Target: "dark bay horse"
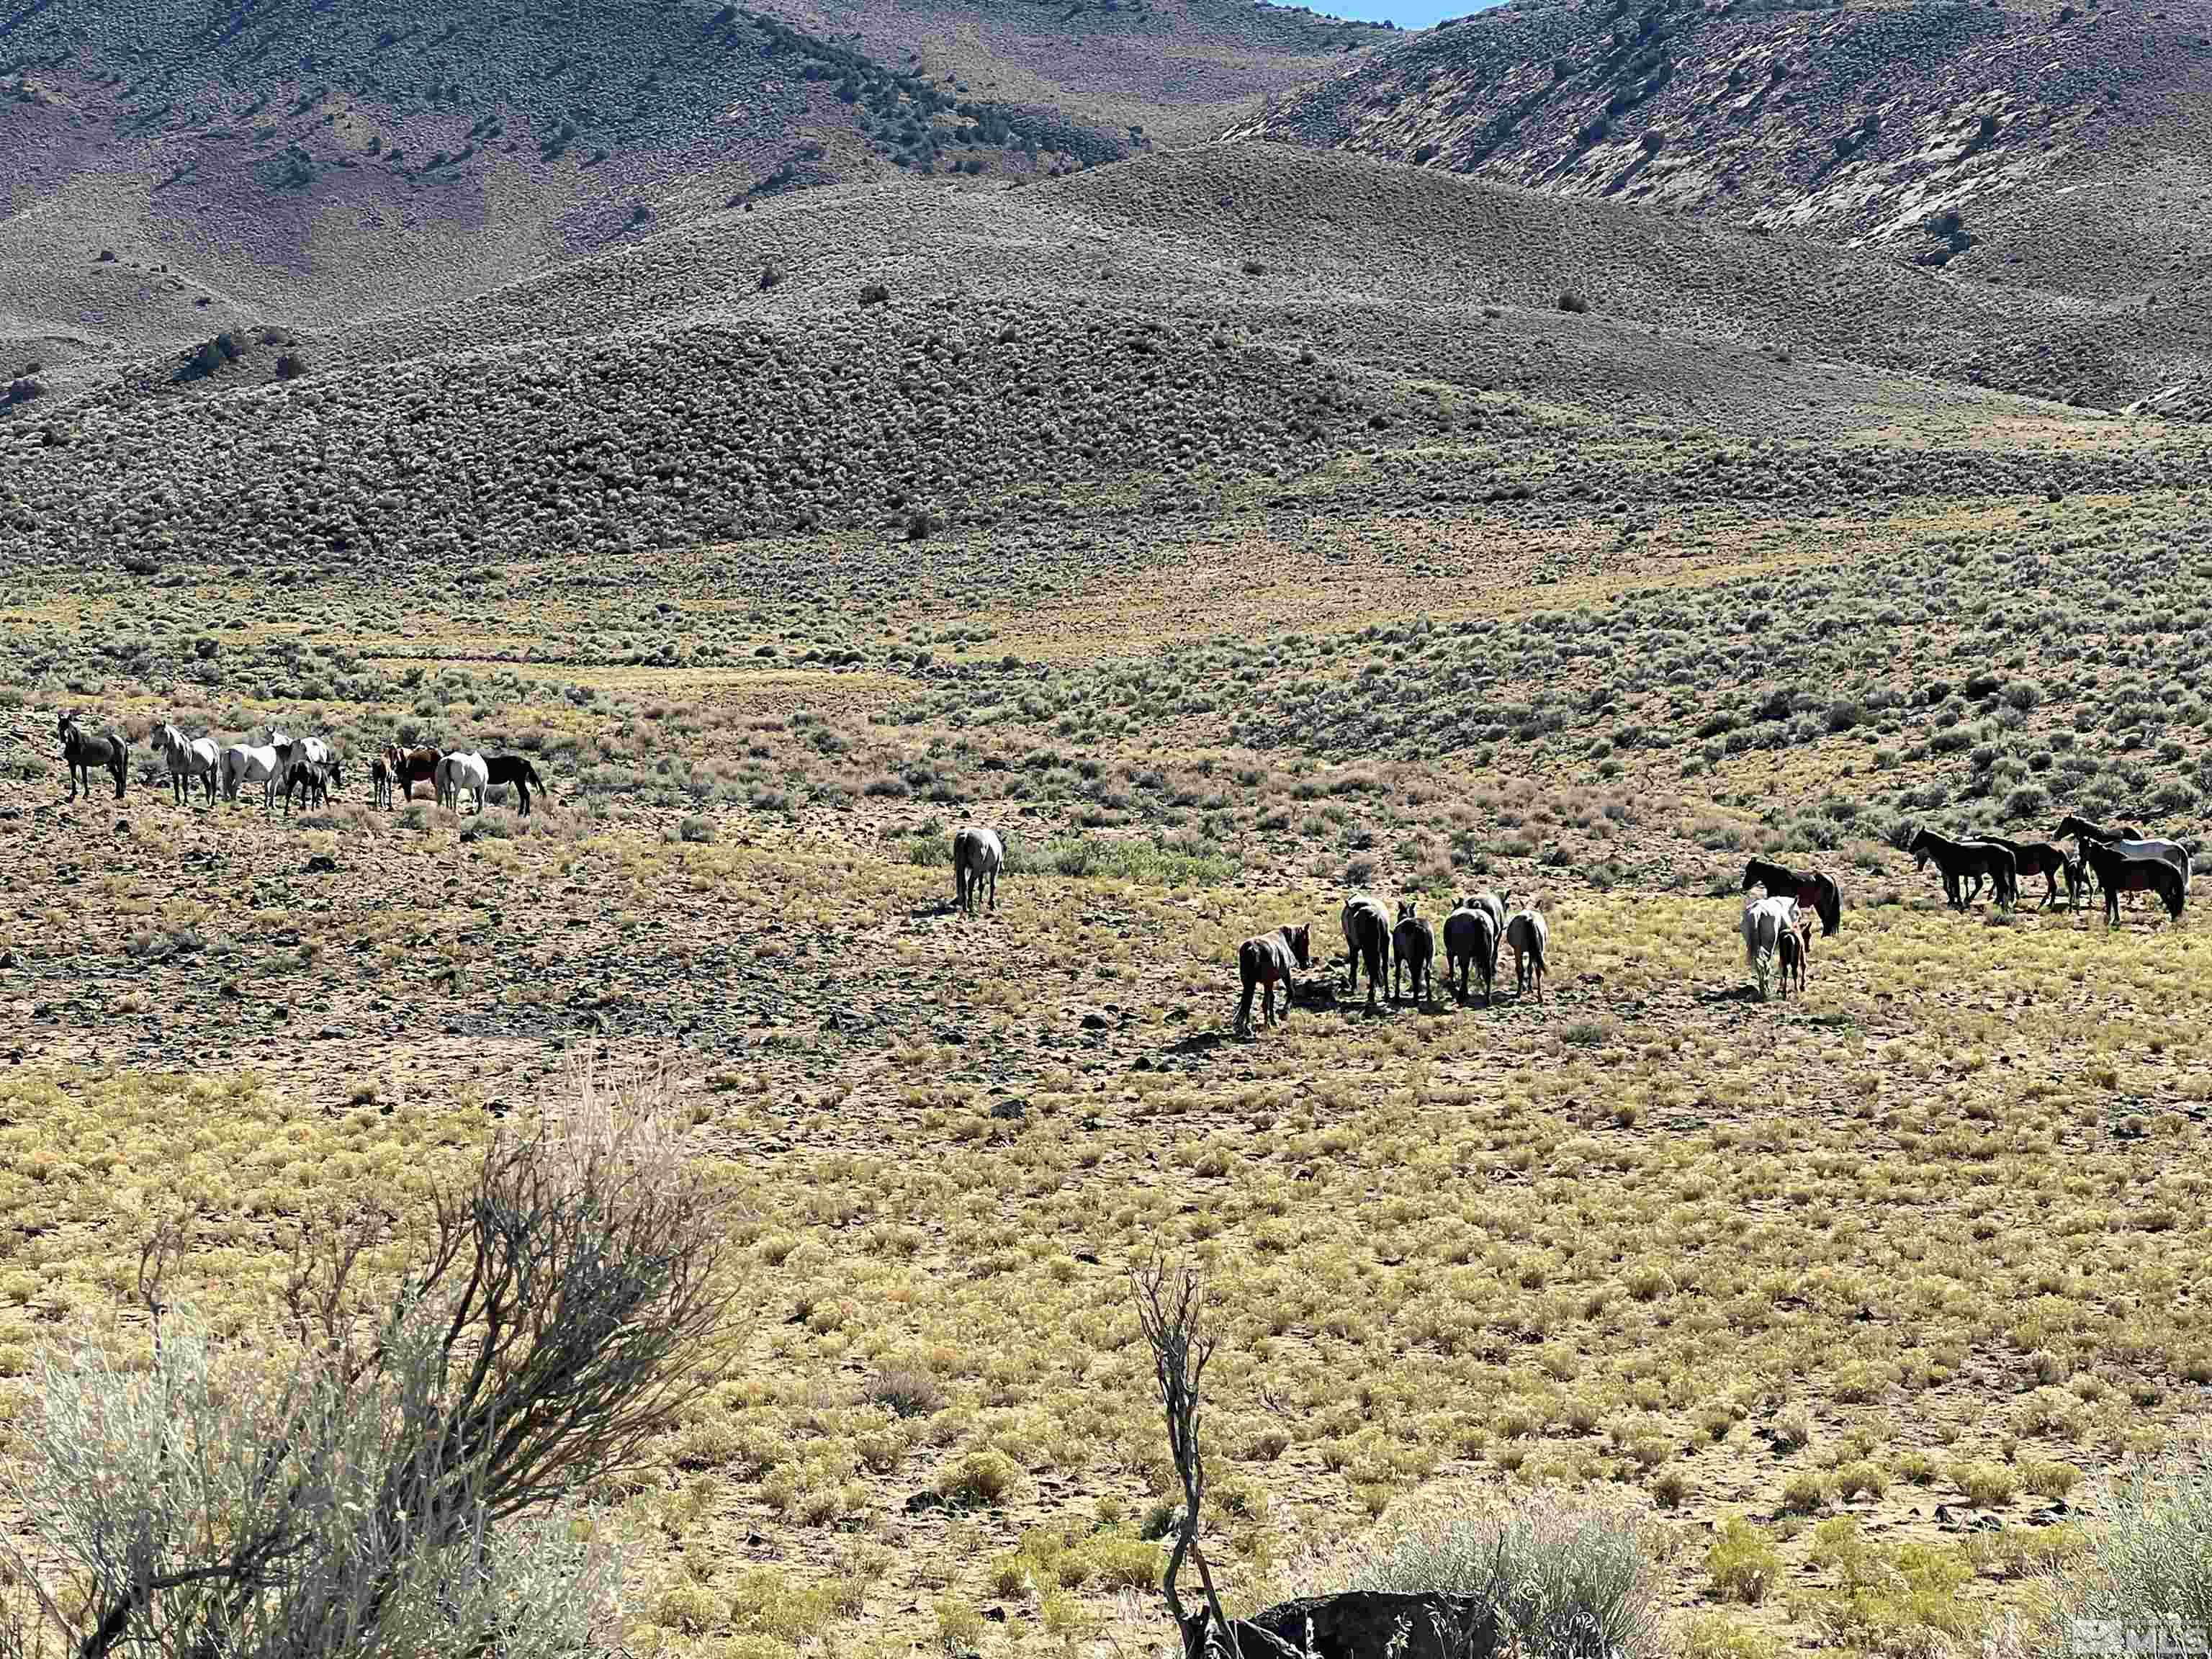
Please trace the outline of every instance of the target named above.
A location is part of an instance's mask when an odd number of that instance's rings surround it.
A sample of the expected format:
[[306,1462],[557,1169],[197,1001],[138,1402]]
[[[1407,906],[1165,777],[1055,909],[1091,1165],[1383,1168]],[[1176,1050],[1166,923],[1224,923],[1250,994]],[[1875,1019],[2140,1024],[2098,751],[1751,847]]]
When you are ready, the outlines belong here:
[[374,756],[370,763],[370,775],[374,793],[374,805],[380,809],[388,809],[392,805],[394,771],[390,750]]
[[1823,936],[1834,936],[1840,926],[1840,886],[1833,878],[1820,872],[1801,872],[1766,860],[1755,858],[1747,862],[1741,890],[1748,892],[1754,884],[1762,885],[1770,897],[1793,897],[1805,909],[1820,916]]
[[411,801],[413,787],[418,781],[431,781],[435,788],[437,768],[445,757],[435,746],[422,746],[410,750],[401,749],[395,745],[392,756],[393,775],[405,799]]
[[104,769],[112,775],[116,799],[125,799],[128,753],[127,743],[111,729],[95,736],[88,736],[80,728],[74,713],[64,712],[58,720],[58,733],[70,777],[70,800],[76,799],[81,779],[84,793],[90,794],[94,769]]
[[1923,829],[1916,834],[1906,849],[1915,859],[1917,867],[1923,868],[1932,857],[1942,873],[1947,896],[1953,908],[1964,910],[1973,895],[1961,896],[1960,879],[1974,878],[1978,890],[1980,878],[1987,877],[1992,884],[1993,901],[2001,905],[2017,902],[2016,863],[2011,853],[2002,845],[1984,841],[1958,841]]
[[518,791],[520,813],[526,817],[531,812],[531,789],[535,787],[550,802],[550,793],[532,762],[527,757],[514,754],[501,754],[487,757],[489,783],[493,786],[507,785]]
[[1347,951],[1349,976],[1346,990],[1357,990],[1359,968],[1364,961],[1369,977],[1367,1007],[1375,1008],[1381,975],[1389,967],[1391,946],[1392,923],[1380,902],[1367,896],[1358,896],[1345,902],[1341,915],[1342,931]]
[[2092,841],[2086,848],[2085,860],[2091,866],[2104,892],[2108,927],[2118,922],[2119,916],[2119,896],[2124,892],[2142,890],[2154,892],[2166,904],[2171,917],[2179,920],[2185,905],[2186,883],[2179,869],[2162,857],[2126,854],[2103,842]]
[[2068,884],[2069,901],[2078,898],[2075,873],[2061,847],[2048,842],[2028,842],[1977,833],[1970,838],[2002,847],[2014,854],[2016,875],[2041,875],[2046,882],[2046,896],[2040,908],[2050,908],[2057,902],[2059,880],[2063,877]]
[[1272,932],[1244,940],[1239,946],[1238,957],[1242,992],[1235,1027],[1240,1036],[1250,1032],[1250,1012],[1255,988],[1262,989],[1264,1021],[1270,1029],[1276,1024],[1273,1006],[1274,988],[1279,981],[1284,988],[1285,1019],[1291,1006],[1291,992],[1296,971],[1306,969],[1310,959],[1310,925],[1280,927]]
[[[1464,1004],[1468,997],[1470,969],[1479,975],[1485,994],[1485,1006],[1491,1006],[1494,994],[1494,979],[1499,951],[1502,919],[1479,898],[1465,899],[1444,921],[1443,933],[1449,986],[1455,986],[1460,1001]],[[1493,905],[1498,901],[1485,894]]]
[[1414,902],[1406,900],[1399,905],[1399,918],[1392,933],[1392,1000],[1397,1000],[1401,969],[1412,978],[1413,1004],[1418,1006],[1423,1003],[1424,986],[1433,997],[1434,929],[1428,921],[1417,915]]

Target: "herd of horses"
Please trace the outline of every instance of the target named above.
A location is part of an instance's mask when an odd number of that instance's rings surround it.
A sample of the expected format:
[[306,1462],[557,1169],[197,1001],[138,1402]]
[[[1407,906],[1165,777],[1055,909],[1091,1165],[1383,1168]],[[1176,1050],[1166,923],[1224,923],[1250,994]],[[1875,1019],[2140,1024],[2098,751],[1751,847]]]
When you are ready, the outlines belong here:
[[[2191,848],[2181,842],[2148,836],[2135,826],[2104,827],[2071,813],[2057,824],[2052,841],[2028,842],[1988,835],[1954,839],[1923,828],[1906,846],[1921,869],[1932,860],[1942,874],[1948,902],[1961,910],[1972,903],[1986,881],[1995,902],[2004,907],[2018,904],[2020,876],[2025,872],[2042,875],[2046,885],[2042,908],[2058,902],[2058,883],[2065,881],[2069,905],[2077,908],[2084,890],[2092,885],[2103,893],[2108,925],[2117,923],[2123,894],[2152,892],[2165,904],[2171,917],[2179,919],[2185,905],[2193,862]],[[2070,839],[2075,849],[2070,857],[2062,843]]]
[[[211,811],[219,788],[224,799],[235,801],[246,786],[260,785],[268,815],[281,795],[288,817],[296,798],[306,806],[325,805],[332,789],[343,787],[343,761],[325,738],[312,736],[296,738],[273,729],[266,744],[238,743],[223,747],[207,736],[191,736],[167,723],[154,731],[151,745],[166,765],[177,805],[189,805],[196,782],[204,787],[208,809]],[[517,792],[520,813],[529,815],[532,788],[550,800],[550,794],[532,761],[526,756],[405,747],[395,743],[372,757],[369,768],[376,806],[390,810],[400,797],[411,801],[416,783],[431,783],[437,804],[458,813],[464,792],[481,812],[490,787],[505,786]],[[70,800],[90,790],[96,770],[110,774],[118,801],[125,798],[129,761],[128,742],[111,728],[94,734],[85,732],[72,712],[58,718],[58,732],[70,776]]]
[[[1986,835],[1956,839],[1921,829],[1906,846],[1919,868],[1936,862],[1954,908],[1972,904],[1986,880],[1998,905],[2016,903],[2020,871],[2039,872],[2046,880],[2045,908],[2056,903],[2061,878],[2075,905],[2087,884],[2103,891],[2108,925],[2118,921],[2121,896],[2136,891],[2155,892],[2175,918],[2183,911],[2191,867],[2191,849],[2124,826],[2109,830],[2069,814],[2055,833],[2076,843],[2070,857],[2057,842],[2025,842]],[[1747,963],[1764,999],[1778,975],[1782,995],[1805,989],[1815,933],[1829,938],[1840,931],[1843,894],[1835,877],[1753,857],[1745,866],[1741,891],[1763,889],[1763,896],[1746,899],[1741,921]],[[1441,924],[1447,986],[1464,1006],[1479,979],[1485,1007],[1493,1002],[1501,950],[1515,952],[1516,996],[1534,992],[1541,1005],[1550,932],[1540,899],[1508,915],[1504,896],[1486,891],[1460,901]],[[1407,988],[1417,1006],[1433,994],[1438,931],[1410,899],[1399,903],[1395,918],[1372,896],[1356,895],[1344,902],[1340,917],[1348,970],[1345,989],[1355,992],[1364,967],[1371,1010],[1387,976],[1393,1002]],[[1237,950],[1240,994],[1234,1029],[1249,1035],[1255,995],[1267,1026],[1276,1024],[1276,989],[1281,987],[1285,1016],[1299,975],[1311,968],[1311,924],[1288,924],[1243,940]],[[965,825],[953,835],[954,903],[965,915],[984,902],[995,911],[997,875],[1006,861],[1003,843],[989,829]]]

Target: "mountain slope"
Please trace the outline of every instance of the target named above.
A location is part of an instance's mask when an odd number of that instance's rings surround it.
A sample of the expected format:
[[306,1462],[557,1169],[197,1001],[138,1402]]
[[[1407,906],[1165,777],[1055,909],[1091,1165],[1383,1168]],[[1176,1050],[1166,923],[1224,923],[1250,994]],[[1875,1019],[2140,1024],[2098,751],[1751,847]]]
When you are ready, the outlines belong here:
[[1747,226],[1795,228],[1976,276],[2168,311],[2204,306],[2212,226],[2212,26],[2203,9],[2111,0],[2087,6],[1964,5],[1937,0],[1822,6],[1601,3],[1522,5],[1477,15],[1411,40],[1278,101],[1233,134],[1338,147],[1553,191],[1694,210]]
[[[199,342],[235,327],[313,328],[469,295],[647,234],[666,222],[812,185],[866,178],[1030,179],[1117,159],[1170,127],[1218,127],[1242,101],[1312,76],[1345,50],[1386,32],[1233,0],[1115,0],[1110,8],[1004,0],[951,12],[757,10],[709,0],[515,8],[494,0],[453,0],[429,11],[398,0],[251,0],[213,13],[182,0],[115,7],[36,4],[0,21],[0,337],[46,368]],[[874,38],[836,32],[875,19]]]

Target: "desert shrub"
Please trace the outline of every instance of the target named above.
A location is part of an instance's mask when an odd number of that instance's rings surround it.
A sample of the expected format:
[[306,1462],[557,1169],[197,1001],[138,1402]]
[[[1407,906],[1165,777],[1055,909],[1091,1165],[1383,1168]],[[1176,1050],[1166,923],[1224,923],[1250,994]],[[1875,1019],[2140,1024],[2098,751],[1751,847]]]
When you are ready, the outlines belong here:
[[973,1452],[939,1479],[936,1490],[949,1505],[961,1509],[985,1508],[998,1504],[1012,1492],[1018,1480],[1018,1472],[1007,1459],[994,1451]]
[[1731,1516],[1723,1522],[1707,1552],[1706,1568],[1716,1594],[1724,1600],[1749,1604],[1758,1604],[1778,1586],[1783,1571],[1779,1553],[1765,1533],[1742,1516]]
[[276,361],[275,371],[278,380],[289,380],[303,377],[308,374],[310,366],[305,355],[296,350],[290,350],[280,354]]
[[[142,1267],[139,1292],[155,1316],[152,1360],[142,1368],[98,1348],[37,1364],[0,1493],[28,1525],[29,1541],[2,1543],[19,1595],[0,1617],[0,1651],[307,1656],[379,1651],[435,1656],[586,1651],[618,1580],[618,1561],[570,1498],[580,1486],[638,1464],[647,1443],[718,1377],[703,1354],[731,1299],[721,1274],[723,1205],[681,1159],[680,1116],[663,1091],[615,1097],[586,1079],[530,1133],[495,1135],[475,1171],[441,1180],[412,1271],[384,1283],[392,1224],[377,1211],[303,1230],[280,1345],[217,1340],[188,1310],[163,1309],[160,1284],[183,1238],[180,1228],[158,1235]],[[19,1594],[45,1576],[61,1593]]]
[[1640,1659],[1662,1652],[1662,1626],[1645,1523],[1625,1510],[1584,1503],[1541,1489],[1513,1500],[1437,1498],[1394,1511],[1356,1558],[1345,1588],[1390,1592],[1442,1591],[1479,1598],[1496,1607],[1523,1650],[1533,1653],[1596,1651]]
[[1561,312],[1574,314],[1583,314],[1589,309],[1588,300],[1577,290],[1569,289],[1561,292],[1557,300],[1557,308]]
[[2067,1658],[2118,1650],[2123,1636],[2136,1644],[2182,1651],[2212,1643],[2212,1472],[2169,1455],[2125,1476],[2114,1485],[2105,1524],[2093,1536],[2087,1552],[2063,1565],[2057,1574],[2057,1652]]
[[878,1370],[864,1388],[864,1399],[883,1407],[902,1419],[930,1415],[943,1408],[945,1401],[941,1388],[931,1374],[909,1367],[891,1367]]

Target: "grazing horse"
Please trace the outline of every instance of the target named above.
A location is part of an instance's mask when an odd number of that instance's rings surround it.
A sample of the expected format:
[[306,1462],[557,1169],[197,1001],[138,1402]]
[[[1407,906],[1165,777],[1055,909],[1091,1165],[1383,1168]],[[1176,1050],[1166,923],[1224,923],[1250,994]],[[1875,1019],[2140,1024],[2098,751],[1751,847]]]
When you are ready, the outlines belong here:
[[536,787],[550,802],[550,793],[531,760],[521,755],[502,754],[489,757],[486,762],[490,784],[496,786],[511,786],[518,791],[520,813],[526,817],[531,813],[531,789]]
[[2185,904],[2188,878],[2166,857],[2152,854],[2131,854],[2121,850],[2122,847],[2157,843],[2089,842],[2084,857],[2093,868],[2104,891],[2108,927],[2118,922],[2120,896],[2123,892],[2145,890],[2154,892],[2166,904],[2171,917],[2179,920]]
[[988,884],[989,909],[995,914],[995,879],[1006,858],[999,834],[987,827],[963,826],[954,835],[952,849],[956,885],[956,903],[963,915],[972,915],[975,905],[981,902]]
[[1516,996],[1525,995],[1532,981],[1540,1006],[1543,1001],[1543,979],[1547,968],[1548,927],[1536,903],[1512,915],[1505,925],[1504,943],[1515,951],[1516,958]]
[[2014,855],[2016,875],[2040,874],[2046,881],[2046,896],[2040,908],[2050,908],[2057,902],[2059,878],[2069,876],[2068,860],[2063,848],[2054,843],[2019,842],[1999,836],[1977,834],[1970,837],[2004,848]]
[[164,725],[156,730],[151,741],[167,765],[176,805],[189,805],[191,781],[197,776],[204,781],[210,810],[216,795],[221,751],[210,738],[189,738],[174,725]]
[[413,787],[420,781],[432,781],[435,785],[438,766],[444,757],[442,751],[434,746],[422,746],[409,750],[395,745],[391,754],[394,778],[406,799],[411,801]]
[[84,793],[90,794],[94,768],[109,771],[114,781],[116,799],[124,799],[129,750],[125,740],[111,729],[95,736],[88,736],[80,729],[75,713],[64,712],[58,717],[58,734],[70,777],[70,801],[77,798],[81,779]]
[[1341,927],[1347,951],[1349,976],[1346,990],[1357,990],[1359,968],[1364,960],[1369,976],[1367,1007],[1375,1008],[1380,978],[1389,964],[1392,928],[1389,915],[1379,902],[1369,896],[1357,896],[1345,903],[1341,914]]
[[482,813],[489,782],[488,768],[482,755],[470,751],[453,751],[445,755],[435,769],[434,779],[439,803],[449,805],[458,817],[461,794],[465,790],[472,796],[477,812]]
[[1806,964],[1809,945],[1809,930],[1802,921],[1799,927],[1784,933],[1778,941],[1781,994],[1787,999],[1793,979],[1801,995],[1804,992]]
[[1769,896],[1794,898],[1803,908],[1819,915],[1823,936],[1834,936],[1840,926],[1840,886],[1833,878],[1820,872],[1799,872],[1766,860],[1754,858],[1747,863],[1741,891],[1748,892],[1754,884],[1763,885]]
[[380,752],[373,757],[370,765],[370,775],[373,787],[374,806],[388,810],[393,803],[395,775],[389,752]]
[[1279,981],[1284,986],[1285,1017],[1287,1020],[1295,972],[1308,968],[1310,959],[1310,925],[1287,926],[1244,940],[1239,946],[1238,959],[1242,992],[1234,1028],[1240,1036],[1250,1034],[1250,1012],[1255,988],[1261,988],[1265,1023],[1270,1029],[1276,1024],[1273,1008],[1274,988]]
[[1429,921],[1418,916],[1413,901],[1401,901],[1399,907],[1399,918],[1392,932],[1392,1000],[1397,1000],[1401,969],[1411,975],[1413,1001],[1417,1007],[1422,1004],[1424,985],[1433,998],[1434,930]]
[[1974,878],[1978,892],[1980,878],[1986,876],[1992,884],[1993,902],[2002,905],[2017,902],[2016,865],[2011,852],[2002,845],[1984,841],[1958,841],[1924,829],[1915,835],[1906,849],[1916,860],[1916,867],[1923,869],[1932,857],[1942,874],[1948,899],[1954,908],[1964,910],[1974,897],[1972,892],[1961,896],[1960,878]]
[[1470,969],[1479,975],[1485,995],[1485,1006],[1491,1006],[1494,993],[1494,978],[1502,930],[1502,917],[1490,907],[1498,903],[1495,896],[1486,894],[1465,900],[1445,919],[1443,928],[1448,985],[1455,984],[1460,1001],[1464,1004],[1468,997]]
[[274,784],[278,775],[279,761],[275,745],[252,745],[240,744],[225,748],[221,756],[221,778],[225,800],[235,801],[241,784],[263,784],[267,810],[273,814]]
[[1755,980],[1762,1001],[1769,994],[1771,973],[1784,935],[1796,935],[1802,915],[1796,899],[1785,896],[1745,902],[1741,925],[1747,966]]

